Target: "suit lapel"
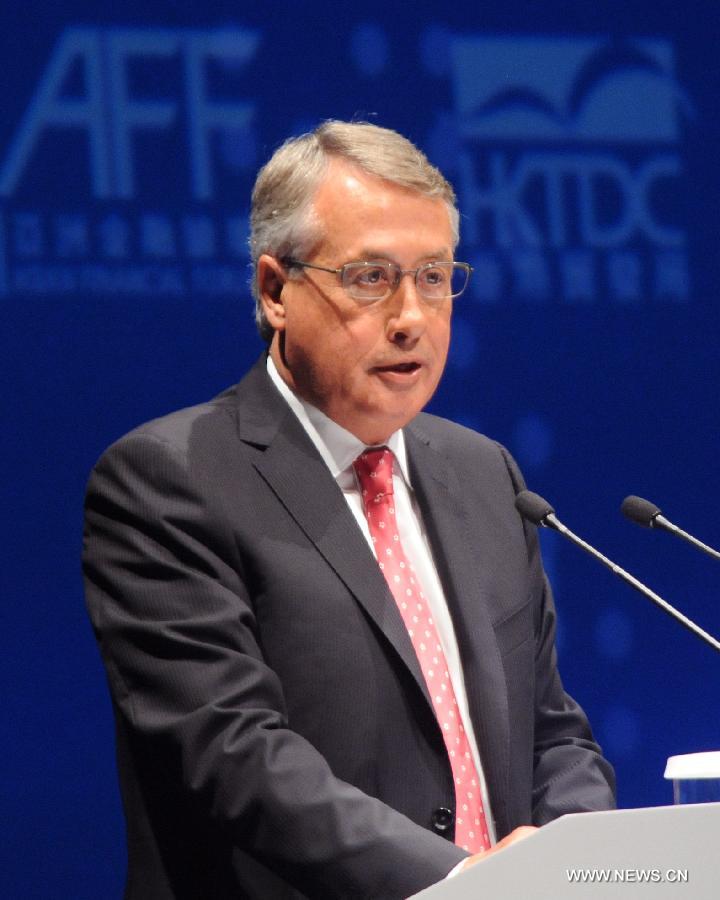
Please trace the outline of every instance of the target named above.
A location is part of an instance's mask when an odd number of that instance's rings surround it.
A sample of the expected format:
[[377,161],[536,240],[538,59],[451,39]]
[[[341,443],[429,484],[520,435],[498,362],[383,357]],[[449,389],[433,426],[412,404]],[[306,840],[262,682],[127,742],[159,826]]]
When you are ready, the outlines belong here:
[[482,548],[493,544],[480,533],[470,534],[470,523],[465,506],[467,493],[449,461],[435,450],[419,425],[413,422],[405,430],[411,478],[454,624],[459,647],[470,711],[486,778],[493,802],[494,817],[507,819],[507,810],[497,808],[509,795],[509,719],[505,675],[490,615],[488,574],[493,566],[492,560],[483,560]]
[[255,468],[324,559],[342,581],[390,643],[409,669],[427,701],[431,705],[425,682],[411,642],[391,593],[372,553],[342,493],[304,429],[272,384],[266,372],[263,358],[238,386],[239,430],[241,440],[266,448],[255,462]]

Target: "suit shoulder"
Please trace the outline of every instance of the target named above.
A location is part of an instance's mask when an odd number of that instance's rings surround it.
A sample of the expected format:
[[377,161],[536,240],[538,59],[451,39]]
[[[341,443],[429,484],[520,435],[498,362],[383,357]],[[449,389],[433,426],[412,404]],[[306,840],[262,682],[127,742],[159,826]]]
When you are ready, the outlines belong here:
[[504,450],[501,444],[485,435],[468,427],[436,415],[425,413],[420,413],[409,426],[419,438],[430,442],[439,449],[456,451],[465,449],[474,453],[481,452],[496,455]]
[[487,470],[496,471],[499,475],[510,476],[516,492],[524,488],[524,481],[515,460],[505,446],[499,442],[466,426],[432,414],[421,413],[408,426],[419,439],[428,443],[439,452],[451,459],[460,467],[467,466],[472,470],[481,467]]
[[231,386],[210,400],[174,411],[141,424],[116,440],[102,453],[101,460],[127,451],[134,445],[142,443],[164,445],[169,449],[173,449],[186,454],[192,442],[212,443],[220,439],[223,433],[235,427],[235,397],[237,386]]

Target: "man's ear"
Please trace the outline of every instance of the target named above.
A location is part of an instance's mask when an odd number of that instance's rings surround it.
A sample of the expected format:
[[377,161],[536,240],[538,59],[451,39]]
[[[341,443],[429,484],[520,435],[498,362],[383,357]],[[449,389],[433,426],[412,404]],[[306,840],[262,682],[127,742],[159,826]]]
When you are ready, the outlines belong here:
[[263,254],[258,258],[257,269],[257,284],[259,296],[268,322],[275,331],[283,330],[285,326],[285,310],[282,298],[282,291],[287,278],[286,271],[277,259],[267,254]]

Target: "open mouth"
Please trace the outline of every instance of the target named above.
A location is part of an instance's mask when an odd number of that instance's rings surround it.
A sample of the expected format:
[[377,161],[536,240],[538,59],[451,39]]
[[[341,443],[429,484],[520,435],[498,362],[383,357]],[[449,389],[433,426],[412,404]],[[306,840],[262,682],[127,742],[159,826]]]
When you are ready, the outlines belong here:
[[379,366],[377,371],[384,372],[393,372],[405,374],[411,373],[420,368],[420,364],[416,362],[406,362],[383,366]]

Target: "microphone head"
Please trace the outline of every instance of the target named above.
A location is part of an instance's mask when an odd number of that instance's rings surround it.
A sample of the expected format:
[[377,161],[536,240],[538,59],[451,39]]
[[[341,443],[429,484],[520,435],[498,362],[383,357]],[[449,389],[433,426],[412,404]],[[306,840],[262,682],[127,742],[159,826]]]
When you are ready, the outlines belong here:
[[526,519],[536,525],[542,525],[546,524],[544,521],[547,516],[555,513],[553,507],[544,499],[537,494],[527,490],[524,490],[517,494],[515,501],[515,505],[518,512]]
[[630,495],[624,499],[621,505],[621,510],[624,516],[631,521],[641,526],[650,528],[654,526],[654,521],[657,516],[661,514],[661,509],[651,502],[638,496]]

